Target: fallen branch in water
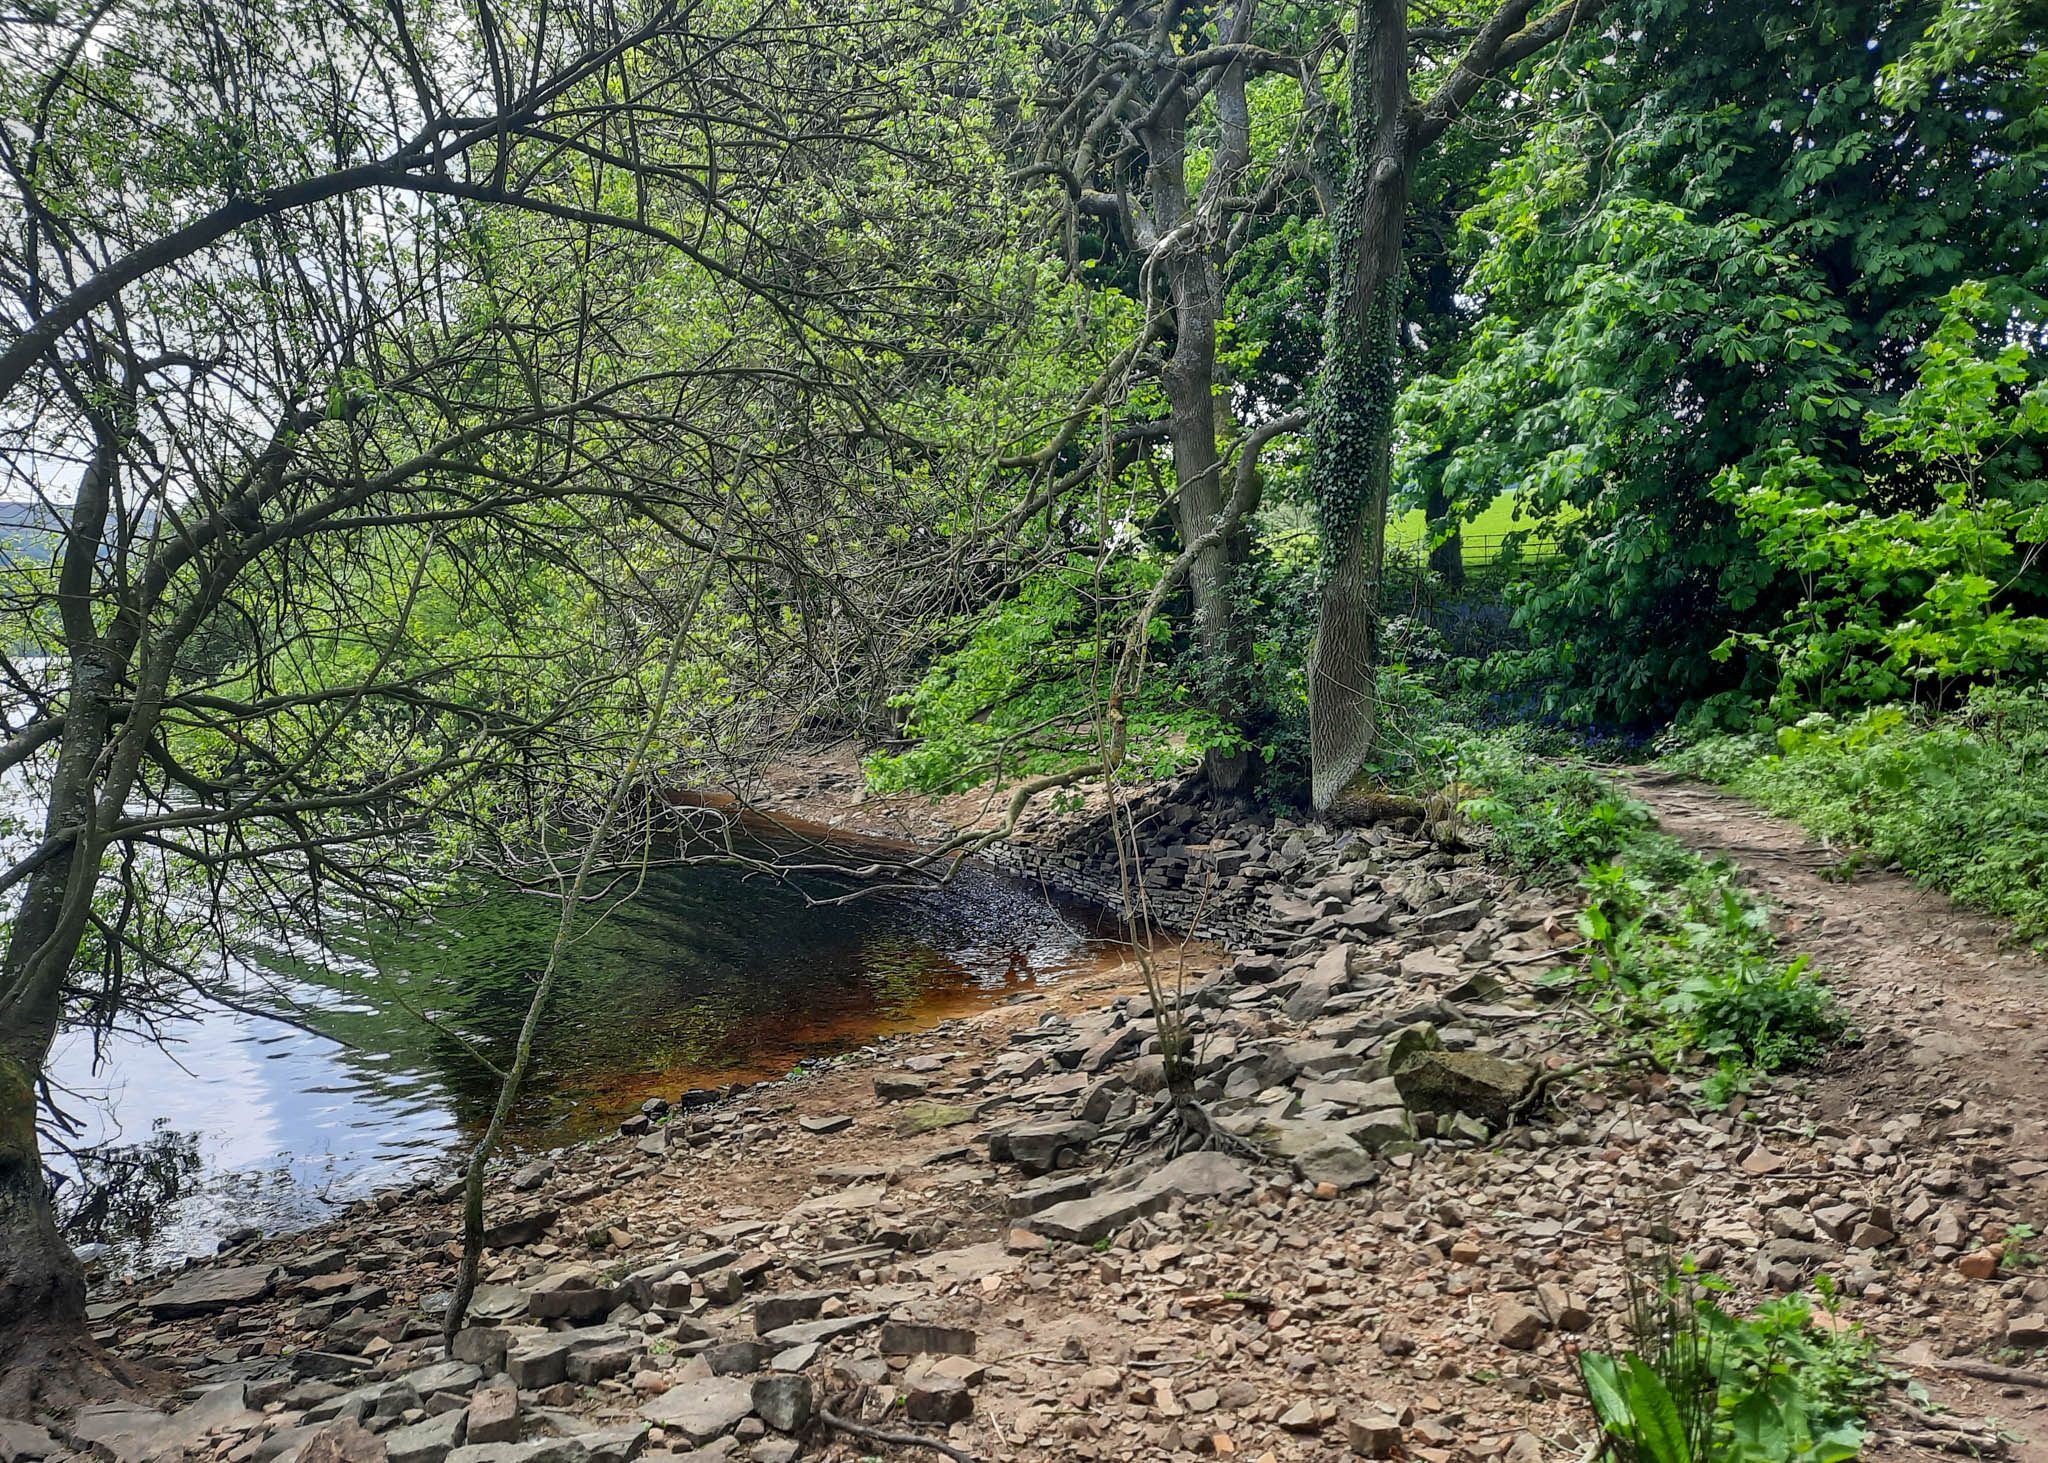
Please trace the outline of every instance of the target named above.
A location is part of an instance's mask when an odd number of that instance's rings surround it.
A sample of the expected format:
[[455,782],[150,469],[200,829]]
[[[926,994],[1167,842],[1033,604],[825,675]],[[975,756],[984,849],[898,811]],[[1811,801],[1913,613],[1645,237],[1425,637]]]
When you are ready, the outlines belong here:
[[972,1454],[935,1439],[916,1434],[904,1433],[892,1433],[840,1417],[828,1410],[820,1409],[816,1414],[818,1419],[830,1427],[870,1441],[893,1445],[924,1447],[935,1450],[960,1463],[980,1463]]

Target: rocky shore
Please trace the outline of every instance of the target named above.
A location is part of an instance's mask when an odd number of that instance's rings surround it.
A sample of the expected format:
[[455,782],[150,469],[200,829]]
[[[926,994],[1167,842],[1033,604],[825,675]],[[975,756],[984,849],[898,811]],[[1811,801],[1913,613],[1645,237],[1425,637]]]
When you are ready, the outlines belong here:
[[[0,1428],[0,1463],[80,1454],[123,1463],[559,1463],[939,1457],[932,1445],[981,1459],[1538,1460],[1584,1457],[1593,1434],[1577,1394],[1573,1349],[1620,1343],[1629,1279],[1667,1251],[1692,1254],[1744,1303],[1831,1275],[1842,1299],[1829,1325],[1860,1324],[1952,1411],[1895,1398],[1874,1455],[1936,1450],[2039,1460],[2048,1397],[2048,1278],[2026,1261],[2028,1225],[2048,1212],[2048,1155],[2014,1145],[2015,1113],[1946,1084],[1840,1069],[1767,1085],[1723,1111],[1700,1104],[1691,1077],[1601,1066],[1607,1052],[1545,974],[1576,959],[1573,898],[1423,842],[1400,824],[1336,832],[1253,819],[1219,823],[1166,789],[1144,807],[1143,896],[1155,919],[1223,940],[1154,952],[1197,1027],[1201,1097],[1222,1128],[1268,1155],[1119,1153],[1123,1133],[1163,1098],[1158,1022],[1138,974],[1044,989],[934,1030],[881,1043],[780,1083],[650,1106],[610,1139],[507,1165],[494,1182],[485,1284],[451,1352],[440,1341],[460,1215],[447,1181],[382,1194],[319,1232],[248,1240],[175,1276],[100,1289],[91,1316],[106,1347],[188,1379],[184,1394]],[[1007,854],[1013,866],[1084,893],[1114,865],[1082,818],[1034,827]]]

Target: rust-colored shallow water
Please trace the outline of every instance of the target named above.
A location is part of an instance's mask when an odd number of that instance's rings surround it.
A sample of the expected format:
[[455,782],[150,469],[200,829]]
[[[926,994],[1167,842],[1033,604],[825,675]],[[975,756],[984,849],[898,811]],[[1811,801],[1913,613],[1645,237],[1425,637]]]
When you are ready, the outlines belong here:
[[[492,887],[449,902],[429,926],[361,931],[347,950],[246,972],[252,1002],[292,1001],[303,1027],[225,1009],[173,1027],[169,1052],[139,1040],[116,1043],[97,1072],[84,1042],[67,1043],[56,1076],[84,1099],[101,1137],[134,1143],[182,1133],[200,1164],[196,1189],[162,1211],[150,1239],[126,1253],[152,1261],[211,1251],[220,1233],[243,1223],[274,1231],[323,1219],[335,1203],[423,1171],[443,1172],[486,1117],[497,1083],[474,1052],[506,1053],[554,933],[558,906],[536,897]],[[1085,912],[992,872],[968,869],[940,890],[885,893],[840,904],[807,902],[845,891],[845,881],[816,877],[801,885],[724,866],[655,869],[641,890],[577,940],[546,1026],[511,1141],[524,1148],[551,1146],[608,1127],[651,1095],[785,1074],[798,1063],[983,1007],[1031,986],[1117,968],[1125,950]],[[841,852],[866,861],[875,850],[841,844]]]

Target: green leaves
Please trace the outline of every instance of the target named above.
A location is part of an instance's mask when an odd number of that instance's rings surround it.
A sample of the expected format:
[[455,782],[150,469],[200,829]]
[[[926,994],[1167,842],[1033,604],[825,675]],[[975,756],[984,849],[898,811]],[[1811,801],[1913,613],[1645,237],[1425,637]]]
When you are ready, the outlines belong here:
[[1670,1388],[1642,1358],[1631,1353],[1618,1360],[1599,1353],[1584,1353],[1580,1359],[1581,1375],[1594,1411],[1603,1428],[1636,1463],[1695,1463]]
[[[1949,399],[1900,402],[1902,366],[1923,348],[1932,364],[1944,349],[1942,299],[1974,273],[2040,289],[2044,276],[2043,69],[2018,42],[2040,0],[1945,6],[1848,0],[1793,17],[1781,7],[1704,7],[1639,0],[1620,11],[1628,38],[1614,55],[1589,39],[1575,58],[1576,89],[1554,98],[1524,140],[1490,172],[1465,220],[1463,289],[1478,318],[1456,358],[1406,386],[1400,418],[1402,477],[1439,473],[1453,500],[1476,502],[1516,487],[1533,510],[1580,509],[1561,537],[1569,572],[1522,595],[1516,621],[1531,637],[1528,670],[1551,688],[1550,710],[1633,721],[1733,690],[1768,696],[1779,666],[1769,647],[1747,637],[1798,610],[1802,571],[1755,543],[1758,528],[1712,487],[1728,471],[1755,483],[1787,461],[1875,520],[1937,508],[1920,465],[1946,452],[1937,440],[1883,449],[1886,413],[1969,435],[1978,405],[1997,418],[2024,389],[2010,376],[1983,392],[1959,377]],[[1915,655],[1923,664],[1978,665],[2029,654],[2025,607],[2003,620],[2010,598],[1971,605],[1972,586],[1958,579],[1952,612],[1937,606]],[[1933,64],[1958,66],[1908,114],[1872,90],[1872,71],[1914,50],[1935,20],[1984,35],[1942,46]],[[2038,349],[2039,331],[1985,315],[1986,339]],[[2030,515],[2042,501],[1980,480],[1968,508],[2002,497]],[[1998,567],[1969,570],[2000,585]],[[2021,542],[2017,523],[1994,531]]]
[[[1781,673],[1773,708],[1787,718],[1810,706],[1832,709],[1932,691],[1943,699],[1955,683],[2009,676],[2033,679],[2048,670],[2048,616],[2027,612],[2048,586],[2036,563],[2038,546],[2048,534],[2041,443],[2048,434],[2048,378],[2036,379],[2024,341],[2037,337],[2048,306],[2025,291],[1970,281],[1944,297],[1940,325],[1921,352],[1916,381],[1893,407],[1872,406],[1863,416],[1863,434],[1873,453],[1860,468],[1842,468],[1813,453],[1786,447],[1722,471],[1715,494],[1731,505],[1768,560],[1798,578],[1802,593],[1776,627],[1738,632],[1716,652],[1724,657],[1741,645],[1775,663]],[[1872,504],[1916,494],[1930,506],[1880,511]]]
[[[1108,682],[1138,604],[1160,576],[1159,564],[1147,558],[1116,558],[1099,567],[1076,555],[1062,567],[1027,578],[1015,596],[961,627],[959,645],[939,658],[917,687],[894,702],[905,712],[904,733],[912,745],[899,753],[879,753],[867,763],[871,783],[882,791],[910,787],[929,792],[952,792],[992,779],[1000,784],[1096,758],[1101,751]],[[1219,718],[1199,706],[1192,687],[1175,680],[1170,666],[1148,677],[1127,712],[1130,739],[1125,754],[1145,775],[1163,775],[1199,758],[1204,748],[1234,746],[1234,732]],[[1171,628],[1162,616],[1149,627],[1154,643],[1163,648]]]
[[1666,1282],[1672,1293],[1648,1309],[1660,1322],[1655,1334],[1636,1338],[1649,1355],[1633,1350],[1618,1357],[1586,1351],[1577,1360],[1591,1410],[1624,1463],[1841,1463],[1860,1453],[1867,1400],[1883,1380],[1872,1364],[1875,1348],[1863,1334],[1816,1315],[1805,1296],[1769,1300],[1748,1316],[1730,1315],[1705,1294],[1688,1299],[1676,1293],[1681,1278]]

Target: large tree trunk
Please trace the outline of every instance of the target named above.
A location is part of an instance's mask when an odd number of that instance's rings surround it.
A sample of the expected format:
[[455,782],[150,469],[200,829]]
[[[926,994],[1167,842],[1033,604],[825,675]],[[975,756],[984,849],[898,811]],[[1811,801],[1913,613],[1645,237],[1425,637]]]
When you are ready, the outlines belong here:
[[42,1059],[33,1053],[26,1059],[16,1049],[32,1047],[39,1032],[8,1029],[0,1056],[0,1415],[27,1416],[47,1382],[38,1376],[54,1352],[78,1346],[85,1339],[85,1287],[82,1268],[58,1232],[38,1146],[36,1127],[36,1077]]
[[[1169,434],[1177,491],[1174,517],[1182,543],[1194,543],[1211,529],[1226,506],[1216,424],[1216,334],[1224,302],[1223,282],[1208,245],[1197,237],[1171,245],[1161,264],[1174,302],[1175,345],[1161,380],[1169,402]],[[1246,710],[1241,673],[1245,652],[1231,583],[1241,537],[1230,535],[1199,552],[1188,577],[1203,701],[1225,720],[1238,721]],[[1146,135],[1151,153],[1151,185],[1160,228],[1170,232],[1190,222],[1192,207],[1185,181],[1187,107],[1184,90],[1169,81],[1171,101],[1160,109]],[[1251,760],[1247,753],[1209,753],[1204,771],[1213,790],[1228,797],[1242,793],[1249,779]]]
[[123,807],[158,704],[153,694],[129,697],[119,738],[114,735],[114,711],[140,631],[140,617],[122,611],[102,630],[91,601],[113,481],[112,424],[107,425],[93,465],[81,478],[59,569],[59,612],[70,653],[61,737],[46,796],[42,862],[25,879],[0,960],[0,1414],[26,1414],[38,1400],[55,1405],[111,1391],[113,1383],[85,1329],[83,1269],[60,1235],[37,1141],[38,1083],[63,1018],[65,984],[90,921],[103,847],[102,814]]
[[[1464,587],[1466,575],[1462,549],[1462,538],[1451,502],[1440,484],[1432,483],[1425,495],[1425,514],[1431,539],[1428,555],[1428,566],[1443,582],[1448,589],[1455,590]],[[1434,538],[1446,529],[1450,530],[1440,544]]]
[[[1190,252],[1175,259],[1169,267],[1177,331],[1175,350],[1161,380],[1169,400],[1169,435],[1178,490],[1176,524],[1183,543],[1195,543],[1214,525],[1226,506],[1215,418],[1215,359],[1217,323],[1223,306],[1219,273],[1206,252]],[[1189,573],[1196,648],[1204,702],[1224,718],[1235,719],[1244,712],[1241,669],[1244,654],[1232,586],[1238,536],[1228,535],[1198,553]],[[1204,761],[1210,787],[1222,794],[1236,794],[1248,779],[1250,757],[1244,753],[1211,752]]]
[[1327,569],[1309,667],[1312,802],[1318,811],[1327,809],[1368,760],[1374,741],[1378,603],[1391,468],[1402,280],[1402,238],[1413,144],[1408,104],[1405,0],[1360,0],[1351,64],[1351,158],[1340,207],[1332,222],[1332,283],[1325,326],[1325,352],[1311,425],[1311,487],[1323,529]]

